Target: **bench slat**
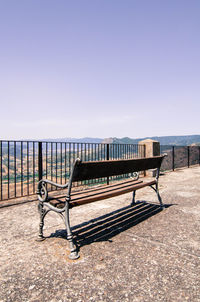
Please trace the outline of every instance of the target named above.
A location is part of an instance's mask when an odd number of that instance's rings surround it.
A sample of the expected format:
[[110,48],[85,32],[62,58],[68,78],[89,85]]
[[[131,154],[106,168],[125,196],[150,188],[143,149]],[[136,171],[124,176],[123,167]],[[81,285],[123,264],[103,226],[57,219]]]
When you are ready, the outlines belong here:
[[121,181],[117,180],[117,182],[112,184],[107,185],[103,184],[102,184],[98,186],[94,186],[94,187],[81,190],[77,191],[72,191],[71,193],[71,197],[79,196],[81,194],[87,194],[91,192],[102,191],[102,190],[106,190],[111,188],[120,187],[124,185],[127,185],[135,183],[142,182],[141,180],[127,179],[129,180],[125,180]]
[[96,195],[103,194],[109,192],[112,194],[112,192],[116,191],[120,189],[124,189],[129,188],[142,183],[144,181],[136,181],[138,182],[126,183],[121,183],[120,185],[113,187],[109,186],[105,186],[101,188],[97,188],[96,190],[92,191],[86,191],[74,196],[71,196],[71,201],[76,201],[82,199],[86,198],[85,197],[89,198],[88,197],[98,196]]

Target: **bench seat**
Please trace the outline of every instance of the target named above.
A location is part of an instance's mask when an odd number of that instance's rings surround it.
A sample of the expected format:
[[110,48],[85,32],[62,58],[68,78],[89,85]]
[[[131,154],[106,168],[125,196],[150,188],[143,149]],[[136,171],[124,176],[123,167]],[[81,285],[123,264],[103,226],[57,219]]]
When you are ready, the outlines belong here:
[[[81,205],[113,197],[121,195],[127,193],[132,192],[147,186],[151,186],[156,184],[156,181],[154,179],[150,181],[134,180],[133,180],[118,182],[115,184],[101,186],[91,189],[86,189],[76,192],[71,193],[71,198],[69,203],[70,207],[70,208]],[[66,202],[65,197],[67,196],[63,195],[57,196],[58,197],[53,198],[53,197],[49,199],[50,204],[55,207],[60,208],[64,207]]]

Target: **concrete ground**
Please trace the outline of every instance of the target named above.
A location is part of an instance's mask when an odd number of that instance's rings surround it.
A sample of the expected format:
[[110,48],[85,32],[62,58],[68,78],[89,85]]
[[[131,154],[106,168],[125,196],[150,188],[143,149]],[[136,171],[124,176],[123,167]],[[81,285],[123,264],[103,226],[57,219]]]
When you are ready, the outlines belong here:
[[133,208],[129,207],[131,200],[131,194],[124,195],[75,208],[71,210],[71,220],[75,236],[80,248],[80,258],[74,262],[68,259],[69,250],[65,235],[64,225],[60,217],[54,213],[49,213],[46,218],[45,225],[45,235],[47,239],[42,242],[36,242],[39,219],[36,201],[24,204],[0,208],[0,247],[0,301],[19,302],[38,301],[75,302],[92,301],[191,301],[200,301],[200,167],[195,167],[165,174],[160,177],[160,191],[163,201],[167,206],[163,211],[159,209],[155,192],[148,188],[137,191],[136,196],[139,201]]

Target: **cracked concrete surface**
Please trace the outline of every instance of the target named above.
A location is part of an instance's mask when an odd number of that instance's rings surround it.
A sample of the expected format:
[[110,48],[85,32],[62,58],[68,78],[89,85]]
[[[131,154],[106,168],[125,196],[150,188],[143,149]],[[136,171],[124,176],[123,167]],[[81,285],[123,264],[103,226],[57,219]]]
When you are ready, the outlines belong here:
[[200,166],[164,174],[160,179],[160,192],[164,203],[168,206],[163,211],[159,209],[155,193],[149,188],[142,189],[136,192],[136,197],[139,201],[133,208],[129,207],[131,200],[131,193],[128,194],[71,209],[71,222],[76,240],[80,248],[80,258],[74,262],[68,259],[69,250],[63,223],[60,217],[54,213],[50,213],[46,216],[44,233],[47,238],[42,242],[34,241],[37,235],[39,219],[36,201],[0,209],[0,224],[1,228],[0,237],[0,300],[5,302],[32,301],[80,302],[89,301],[154,301],[200,301]]

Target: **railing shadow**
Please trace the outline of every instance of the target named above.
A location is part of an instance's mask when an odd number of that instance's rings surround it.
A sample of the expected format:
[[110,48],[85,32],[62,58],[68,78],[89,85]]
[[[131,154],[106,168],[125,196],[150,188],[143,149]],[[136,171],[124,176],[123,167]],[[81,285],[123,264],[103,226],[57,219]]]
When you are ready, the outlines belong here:
[[[139,201],[133,206],[127,206],[102,216],[96,218],[75,226],[72,229],[75,241],[77,245],[78,249],[93,242],[100,241],[107,241],[112,242],[111,238],[128,229],[140,223],[157,214],[162,211],[159,205]],[[50,235],[50,237],[57,237],[61,238],[66,239],[66,231],[62,229],[63,230],[58,230]],[[165,205],[165,209],[166,208],[172,205]]]

